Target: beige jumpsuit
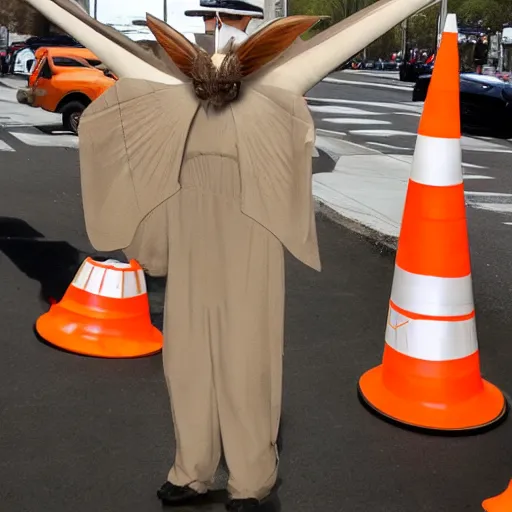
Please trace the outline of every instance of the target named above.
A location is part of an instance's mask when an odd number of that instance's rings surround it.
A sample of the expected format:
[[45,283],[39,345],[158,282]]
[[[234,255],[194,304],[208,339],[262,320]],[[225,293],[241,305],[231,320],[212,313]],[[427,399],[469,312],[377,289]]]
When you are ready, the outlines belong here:
[[168,477],[172,483],[204,492],[212,483],[223,449],[229,472],[228,489],[234,498],[264,498],[276,483],[278,455],[276,445],[281,406],[284,310],[284,271],[283,244],[301,261],[319,270],[320,266],[311,191],[311,156],[314,139],[314,123],[303,99],[278,88],[246,89],[244,100],[218,112],[199,106],[188,85],[174,86],[139,80],[121,80],[88,108],[81,120],[80,149],[82,188],[87,231],[93,245],[102,252],[122,247],[127,257],[137,259],[151,276],[167,276],[163,361],[172,407],[176,444],[176,458]]
[[284,264],[282,243],[262,226],[241,212],[240,196],[241,190],[234,122],[230,108],[207,112],[201,107],[191,128],[185,152],[180,178],[181,190],[167,202],[169,271],[166,302],[163,360],[171,400],[177,451],[174,465],[169,474],[169,481],[180,486],[188,485],[202,493],[213,481],[223,448],[230,475],[227,489],[234,498],[265,498],[276,482],[278,461],[276,445],[281,405],[284,306]]

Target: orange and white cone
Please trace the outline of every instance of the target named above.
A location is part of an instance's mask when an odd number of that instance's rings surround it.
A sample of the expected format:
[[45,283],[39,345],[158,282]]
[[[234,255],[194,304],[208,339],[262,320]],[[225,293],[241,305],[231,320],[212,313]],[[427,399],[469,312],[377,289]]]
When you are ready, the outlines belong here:
[[458,33],[456,16],[450,13],[447,20],[420,123],[400,234],[386,330],[385,346],[382,364],[364,374],[359,381],[359,391],[362,398],[373,410],[400,423],[425,429],[459,431],[479,428],[492,424],[504,416],[507,406],[503,394],[494,386],[481,378],[473,296],[463,179],[461,166]]
[[512,512],[512,479],[509,483],[508,487],[503,493],[499,495],[485,500],[482,504],[483,509],[487,512]]
[[139,264],[133,260],[128,264],[113,260],[98,262],[89,257],[83,263],[62,300],[36,321],[36,331],[48,343],[73,353],[104,358],[133,358],[157,353],[162,349],[163,339],[162,333],[151,324],[149,306],[144,273]]

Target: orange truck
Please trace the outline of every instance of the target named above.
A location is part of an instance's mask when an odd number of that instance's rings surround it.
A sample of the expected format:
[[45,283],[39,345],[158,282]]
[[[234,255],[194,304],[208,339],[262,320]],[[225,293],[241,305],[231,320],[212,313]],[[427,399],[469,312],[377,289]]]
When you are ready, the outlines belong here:
[[28,87],[17,90],[17,99],[19,103],[25,104],[51,112],[61,114],[64,129],[77,134],[81,115],[90,103],[96,99],[115,83],[117,78],[105,68],[101,62],[92,52],[85,48],[63,47],[44,47],[37,50],[35,55],[36,63],[33,71],[28,80]]

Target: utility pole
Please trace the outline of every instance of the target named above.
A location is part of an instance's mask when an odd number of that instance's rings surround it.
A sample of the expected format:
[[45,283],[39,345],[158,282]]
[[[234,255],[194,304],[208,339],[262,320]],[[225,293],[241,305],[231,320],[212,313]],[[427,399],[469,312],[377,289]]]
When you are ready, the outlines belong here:
[[168,9],[167,0],[163,0],[163,8],[164,20],[167,24],[168,18]]
[[407,53],[408,31],[408,19],[405,19],[402,23],[401,27],[402,29],[402,42],[401,46],[402,58],[405,61],[407,61]]
[[439,24],[438,31],[437,46],[439,46],[440,42],[441,36],[443,32],[447,17],[448,11],[448,0],[441,0],[440,5]]
[[265,21],[269,20],[277,18],[276,17],[276,0],[264,0],[264,19]]

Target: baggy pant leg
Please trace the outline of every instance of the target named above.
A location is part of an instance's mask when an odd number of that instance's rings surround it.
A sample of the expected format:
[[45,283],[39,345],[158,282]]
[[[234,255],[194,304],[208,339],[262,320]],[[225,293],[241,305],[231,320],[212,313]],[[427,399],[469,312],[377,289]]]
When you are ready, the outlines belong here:
[[171,311],[171,315],[166,315],[166,324],[163,354],[164,371],[170,397],[176,444],[176,452],[174,464],[169,473],[168,480],[175,485],[183,486],[187,485],[201,493],[206,492],[212,483],[221,457],[221,443],[217,402],[214,389],[210,348],[210,329],[207,311],[203,308],[191,307],[186,286],[180,286],[179,280],[186,277],[182,274],[177,274],[176,278],[169,280],[166,312]]
[[227,489],[234,499],[254,498],[262,499],[270,493],[276,482],[278,469],[278,456],[276,444],[281,413],[284,313],[284,262],[282,244],[262,227],[251,221],[251,226],[238,233],[234,230],[233,236],[237,236],[237,257],[230,260],[230,279],[225,283],[227,300],[212,315],[212,321],[218,328],[211,330],[214,336],[212,341],[214,366],[214,376],[218,405],[223,448],[230,475]]

